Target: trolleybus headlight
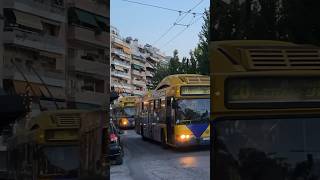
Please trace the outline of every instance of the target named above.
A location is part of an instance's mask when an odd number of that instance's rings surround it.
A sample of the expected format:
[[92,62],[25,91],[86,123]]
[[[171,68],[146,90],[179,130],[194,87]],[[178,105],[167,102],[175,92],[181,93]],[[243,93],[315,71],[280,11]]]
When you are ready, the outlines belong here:
[[185,140],[189,140],[191,136],[189,135],[181,134],[183,135],[178,136],[180,140],[184,141]]
[[126,125],[124,126],[128,125],[128,119],[126,118],[122,118],[120,123],[123,125]]

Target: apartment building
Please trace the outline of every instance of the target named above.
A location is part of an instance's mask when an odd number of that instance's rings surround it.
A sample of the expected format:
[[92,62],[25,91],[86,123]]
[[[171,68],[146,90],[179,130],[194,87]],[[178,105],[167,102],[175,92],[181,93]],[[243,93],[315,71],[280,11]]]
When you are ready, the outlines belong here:
[[107,94],[109,90],[109,35],[109,9],[110,5],[108,0],[0,0],[0,71],[0,87],[10,94],[27,94],[32,97],[32,111],[61,108],[84,108],[95,107],[107,104]]
[[132,50],[131,72],[131,80],[133,91],[133,95],[137,96],[141,96],[145,94],[146,90],[146,56],[146,52],[144,48],[141,44],[138,43],[138,39],[127,38],[126,42],[129,42]]
[[0,0],[0,9],[2,20],[0,32],[1,40],[0,45],[1,59],[0,63],[1,81],[1,85],[6,92],[12,94],[28,94],[33,97],[33,109],[49,109],[58,107],[62,108],[66,106],[65,101],[65,93],[66,83],[65,79],[66,71],[65,64],[66,60],[65,43],[65,36],[66,8],[63,0],[49,0],[45,1],[31,0]]
[[131,62],[132,58],[131,55],[132,55],[130,45],[123,39],[121,37],[117,28],[113,27],[111,27],[111,47],[112,45],[111,52],[111,86],[113,86],[116,92],[120,92],[124,96],[133,94],[132,84],[131,83]]
[[161,63],[166,61],[166,57],[164,53],[160,51],[161,50],[148,44],[147,43],[144,47],[144,48],[146,52],[146,79],[147,85],[146,85],[148,89],[152,89],[152,79],[154,75],[156,68],[157,64]]
[[152,88],[151,85],[154,74],[158,63],[166,62],[166,56],[159,49],[152,46],[148,44],[144,45],[140,44],[138,40],[131,37],[123,38],[121,37],[118,29],[114,27],[111,27],[111,86],[114,87],[115,91],[121,93],[122,96],[126,96],[131,95],[140,96],[144,95],[147,90]]
[[66,82],[67,89],[66,94],[69,107],[82,108],[88,108],[107,104],[107,94],[109,91],[109,69],[110,39],[110,29],[109,24],[110,20],[109,15],[109,0],[67,0],[67,31],[66,35],[68,61],[67,62],[67,77]]

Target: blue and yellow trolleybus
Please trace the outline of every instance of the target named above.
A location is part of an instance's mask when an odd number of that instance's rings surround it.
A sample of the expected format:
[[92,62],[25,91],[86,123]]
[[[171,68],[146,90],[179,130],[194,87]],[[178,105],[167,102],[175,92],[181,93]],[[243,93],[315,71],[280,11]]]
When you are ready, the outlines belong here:
[[125,97],[120,97],[116,103],[112,106],[112,116],[116,124],[122,129],[131,129],[135,127],[136,106],[136,101],[138,101],[139,97],[137,96],[123,96]]
[[212,43],[210,48],[211,89],[211,108],[212,112],[211,131],[212,142],[211,147],[211,179],[226,180],[300,180],[320,180],[320,130],[320,48],[309,45],[299,45],[287,42],[254,40],[241,40],[239,41],[222,41]]
[[157,87],[151,94],[144,97],[140,103],[140,108],[139,115],[141,122],[140,133],[143,138],[151,139],[162,143],[164,147],[168,146],[177,147],[195,146],[202,145],[209,145],[210,141],[210,128],[209,124],[210,108],[210,102],[209,98],[210,92],[210,81],[208,76],[189,74],[180,74],[178,75],[172,75],[167,77],[162,80]]

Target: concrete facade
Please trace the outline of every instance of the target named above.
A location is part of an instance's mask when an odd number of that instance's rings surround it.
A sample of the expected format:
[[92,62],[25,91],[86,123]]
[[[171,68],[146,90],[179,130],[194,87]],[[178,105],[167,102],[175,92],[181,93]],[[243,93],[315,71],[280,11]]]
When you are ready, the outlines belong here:
[[48,0],[44,1],[34,0],[0,0],[0,7],[0,87],[10,94],[29,94],[33,99],[32,110],[37,111],[49,109],[63,108],[89,108],[96,107],[107,104],[107,94],[109,91],[109,55],[110,47],[109,43],[110,39],[109,26],[110,19],[109,14],[109,9],[110,5],[108,0]]
[[144,95],[147,90],[151,88],[151,84],[156,68],[157,64],[165,61],[165,55],[159,49],[147,44],[143,45],[138,42],[138,39],[134,39],[130,37],[124,38],[121,37],[118,29],[114,27],[111,27],[111,45],[112,49],[111,62],[111,86],[115,88],[115,90],[123,96],[131,95],[140,96]]

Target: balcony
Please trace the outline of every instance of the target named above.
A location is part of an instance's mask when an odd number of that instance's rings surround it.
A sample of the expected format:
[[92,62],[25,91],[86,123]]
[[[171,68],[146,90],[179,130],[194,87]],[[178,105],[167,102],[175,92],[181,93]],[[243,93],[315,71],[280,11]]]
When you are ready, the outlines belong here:
[[[44,82],[49,86],[61,87],[65,87],[65,76],[63,72],[61,72],[57,71],[57,72],[41,70],[36,69],[36,70],[41,77]],[[4,76],[2,77],[5,79],[10,79],[20,81],[25,81],[25,80],[21,73],[16,70],[15,68],[9,67],[7,66],[9,65],[5,65],[3,69]],[[20,68],[26,77],[29,82],[38,84],[42,84],[42,82],[37,75],[33,72],[24,68]]]
[[154,66],[147,62],[146,64],[146,68],[155,69]]
[[140,66],[145,67],[145,63],[142,62],[134,59],[132,59],[132,64],[135,64]]
[[119,60],[115,59],[113,61],[112,59],[112,64],[124,67],[130,69],[131,67],[130,63],[123,62]]
[[84,43],[85,44],[90,43],[88,44],[99,46],[104,48],[109,47],[109,33],[104,31],[102,31],[98,33],[91,29],[74,25],[73,25],[69,27],[68,38],[71,40],[76,40]]
[[139,76],[145,76],[146,74],[146,72],[145,71],[141,71],[141,72],[137,70],[133,69],[132,70],[132,74]]
[[153,75],[150,71],[146,71],[146,76],[149,77],[153,77]]
[[146,82],[142,81],[134,80],[132,80],[132,84],[135,85],[142,87],[145,87],[146,86]]
[[117,55],[122,59],[130,61],[131,60],[131,56],[126,54],[120,50],[114,48],[113,47],[111,52]]
[[74,97],[76,102],[91,104],[98,105],[106,105],[107,98],[107,94],[97,92],[89,91],[79,91],[74,93]]
[[91,74],[98,75],[106,77],[107,75],[108,70],[108,66],[105,64],[98,62],[86,60],[79,58],[75,59],[73,59],[74,69],[75,71],[88,73]]
[[3,40],[4,44],[9,45],[15,45],[38,50],[50,52],[60,54],[65,54],[65,52],[64,41],[52,36],[46,36],[35,33],[25,32],[18,29],[14,29],[11,31],[4,31],[3,34]]
[[44,1],[36,0],[4,0],[4,8],[10,8],[18,10],[25,12],[43,17],[60,22],[65,22],[65,9],[63,1],[60,2],[63,3],[59,5],[53,2],[58,2],[54,0],[42,0]]
[[112,86],[114,86],[116,88],[126,89],[127,92],[128,90],[131,91],[132,89],[131,85],[127,84],[123,84],[125,83],[121,84],[116,82],[112,82]]
[[109,15],[109,9],[106,4],[104,4],[101,2],[92,2],[94,1],[88,2],[88,0],[69,0],[68,4],[69,4],[70,7],[74,7],[88,11],[99,15],[104,16]]
[[112,75],[116,77],[124,78],[127,79],[131,79],[131,76],[127,73],[122,72],[118,71],[112,71],[111,74]]
[[143,96],[145,93],[145,91],[135,90],[133,92],[134,95]]
[[151,62],[153,64],[160,62],[158,61],[160,60],[152,56],[149,56],[145,59],[147,59],[147,61]]
[[140,62],[145,63],[146,61],[145,57],[144,56],[140,54],[135,52],[136,53],[132,54],[132,59],[137,61]]
[[121,46],[119,47],[124,46],[128,48],[130,48],[128,44],[117,36],[113,35],[111,40],[112,40],[113,43],[120,45]]

